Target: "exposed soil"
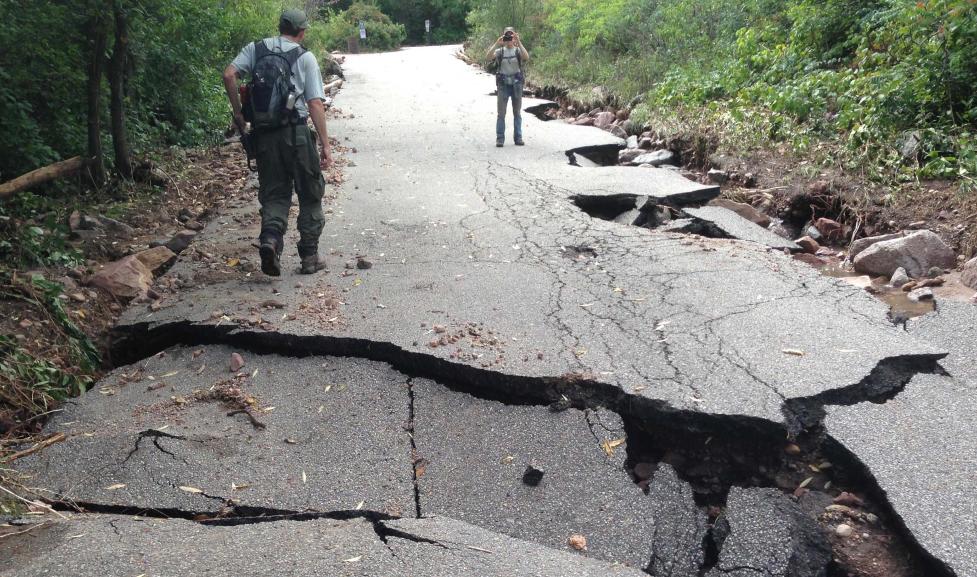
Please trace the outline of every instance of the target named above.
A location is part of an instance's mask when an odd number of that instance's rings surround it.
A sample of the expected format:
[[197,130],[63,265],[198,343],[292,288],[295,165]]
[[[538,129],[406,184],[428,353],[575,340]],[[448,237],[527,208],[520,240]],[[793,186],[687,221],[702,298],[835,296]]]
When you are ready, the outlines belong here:
[[[87,285],[90,275],[109,262],[146,249],[153,240],[167,239],[180,230],[204,225],[225,203],[237,200],[250,174],[239,144],[233,142],[213,148],[188,150],[171,149],[151,165],[157,175],[165,175],[153,184],[121,183],[112,195],[94,198],[94,202],[78,209],[85,215],[106,215],[132,228],[133,234],[78,234],[69,243],[84,254],[86,264],[72,269],[49,267],[14,273],[27,284],[30,274],[39,274],[64,286],[63,305],[70,318],[100,349],[105,370],[114,365],[108,345],[108,334],[127,303],[96,287]],[[68,353],[67,336],[45,308],[0,293],[0,331],[15,338],[20,346],[33,356],[51,361],[57,367],[74,375],[80,372]],[[0,398],[0,453],[40,431],[51,412],[38,413],[21,400]],[[184,279],[196,283],[220,282],[253,268],[254,255],[216,255],[192,244],[182,257],[216,261],[214,269],[207,272],[215,278]],[[336,184],[343,180],[342,168],[350,162],[345,157],[351,150],[332,140],[335,164],[327,174],[327,183]],[[180,289],[181,279],[167,279],[167,283],[153,287],[147,306],[164,307],[167,295]],[[326,204],[331,200],[333,186],[327,186]],[[94,382],[101,376],[101,372],[89,375]],[[334,118],[340,111],[331,110]],[[47,410],[57,411],[53,405]]]

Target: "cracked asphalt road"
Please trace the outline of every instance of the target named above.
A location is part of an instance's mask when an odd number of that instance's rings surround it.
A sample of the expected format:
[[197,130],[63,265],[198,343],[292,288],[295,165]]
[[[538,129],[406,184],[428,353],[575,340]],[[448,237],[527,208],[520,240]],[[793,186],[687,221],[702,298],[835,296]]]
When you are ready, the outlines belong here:
[[[53,503],[81,503],[91,512],[167,515],[140,525],[125,516],[119,540],[105,539],[104,516],[83,515],[0,542],[0,554],[36,548],[36,559],[21,555],[12,575],[58,565],[51,552],[78,549],[76,523],[100,535],[92,547],[116,552],[116,559],[81,554],[77,574],[112,573],[145,565],[156,574],[178,574],[184,560],[162,560],[143,539],[149,525],[175,547],[197,533],[219,568],[241,574],[492,575],[719,574],[745,569],[794,577],[818,576],[830,557],[818,554],[817,525],[771,488],[730,492],[725,541],[712,529],[682,476],[662,462],[643,493],[632,479],[626,430],[669,425],[751,438],[762,433],[776,438],[822,428],[870,470],[889,446],[856,426],[877,395],[900,396],[932,373],[952,345],[893,327],[882,304],[847,284],[831,279],[763,244],[647,230],[591,217],[574,200],[643,199],[692,209],[718,193],[664,169],[569,166],[566,150],[621,144],[605,131],[524,117],[527,147],[494,148],[492,81],[438,47],[350,57],[331,132],[349,147],[347,177],[330,207],[320,248],[330,270],[310,278],[296,274],[298,256],[286,249],[281,279],[271,279],[227,263],[255,252],[257,206],[253,185],[223,209],[159,283],[163,307],[130,306],[119,325],[116,355],[129,361],[48,425],[70,438],[17,464]],[[971,555],[957,555],[948,531],[915,540],[958,575],[975,575]],[[885,488],[914,478],[875,476],[913,536],[912,497]],[[342,547],[313,567],[300,551],[323,540],[360,547],[361,556]],[[530,486],[520,476],[528,464],[543,471],[541,484]],[[232,351],[241,352],[247,363],[237,376],[227,371]],[[238,526],[201,528],[193,519],[240,521]],[[568,544],[571,531],[588,538],[587,550],[577,551]],[[259,543],[276,530],[283,545],[273,551]],[[226,538],[240,544],[247,561],[229,555]],[[236,405],[228,390],[255,401]],[[308,519],[255,523],[256,517]],[[973,499],[961,496],[953,504],[973,505]]]

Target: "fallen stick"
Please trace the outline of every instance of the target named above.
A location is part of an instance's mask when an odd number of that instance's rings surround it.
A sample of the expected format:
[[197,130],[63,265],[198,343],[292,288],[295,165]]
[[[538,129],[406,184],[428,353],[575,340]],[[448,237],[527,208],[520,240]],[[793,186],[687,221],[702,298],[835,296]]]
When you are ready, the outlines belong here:
[[76,172],[85,166],[85,160],[81,157],[73,157],[29,172],[0,185],[0,199],[26,189]]
[[8,456],[0,460],[0,463],[6,464],[23,457],[27,456],[43,449],[51,445],[62,441],[66,439],[66,435],[63,433],[57,433],[37,443],[32,447]]

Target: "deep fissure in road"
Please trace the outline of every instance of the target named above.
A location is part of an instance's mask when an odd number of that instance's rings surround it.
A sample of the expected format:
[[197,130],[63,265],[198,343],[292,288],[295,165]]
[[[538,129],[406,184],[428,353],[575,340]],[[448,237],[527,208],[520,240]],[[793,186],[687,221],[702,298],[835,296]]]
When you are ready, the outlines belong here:
[[[796,492],[810,467],[830,457],[831,469],[819,471],[821,483],[834,481],[836,487],[870,494],[875,500],[870,505],[888,526],[901,534],[899,541],[913,543],[871,479],[864,475],[856,458],[836,444],[828,443],[820,424],[826,405],[868,402],[896,395],[915,373],[940,371],[935,360],[914,358],[888,359],[858,385],[827,395],[785,403],[783,409],[789,422],[797,425],[789,431],[761,419],[716,416],[678,411],[642,397],[629,396],[586,375],[566,375],[549,379],[519,377],[445,361],[432,356],[403,350],[390,343],[321,336],[300,337],[238,330],[233,327],[202,326],[180,322],[151,329],[137,325],[119,333],[114,358],[122,364],[133,363],[173,346],[228,345],[250,353],[301,357],[321,355],[360,358],[387,363],[407,377],[409,408],[405,429],[410,439],[415,513],[422,514],[419,480],[427,463],[414,438],[415,414],[414,379],[431,379],[450,390],[512,406],[546,406],[551,411],[610,409],[623,418],[626,456],[623,467],[635,483],[648,491],[649,468],[665,463],[674,468],[681,479],[691,485],[697,505],[709,515],[710,523],[702,545],[703,562],[700,574],[704,574],[718,562],[724,536],[714,530],[732,488],[774,488],[785,493]],[[249,523],[296,517],[311,518],[340,514],[239,508],[230,503],[222,513],[206,522]],[[911,547],[916,563],[936,575],[950,575],[917,547]],[[798,449],[793,455],[784,454],[784,435],[792,435]],[[165,511],[166,515],[201,520],[200,513]],[[356,511],[347,514],[362,516],[385,513]],[[97,505],[88,504],[89,510],[101,511]]]

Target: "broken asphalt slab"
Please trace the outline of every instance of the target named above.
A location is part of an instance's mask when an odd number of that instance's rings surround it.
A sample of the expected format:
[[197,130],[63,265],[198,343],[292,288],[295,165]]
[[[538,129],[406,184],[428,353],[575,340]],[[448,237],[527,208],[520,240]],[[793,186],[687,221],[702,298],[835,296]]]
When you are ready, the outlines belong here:
[[[419,577],[442,577],[448,575],[452,577],[510,576],[555,577],[645,577],[645,573],[633,569],[547,548],[442,516],[432,518],[392,520],[380,523],[393,537],[410,536],[406,539],[388,538],[388,545],[397,558],[417,572],[410,574]],[[424,543],[429,542],[434,546],[426,549],[411,544],[408,539]]]
[[977,438],[977,423],[974,419],[977,400],[977,305],[940,301],[936,312],[909,321],[906,328],[913,335],[949,349],[952,353],[941,363],[949,375],[917,375],[899,395],[883,404],[867,403],[830,408],[825,423],[826,432],[863,467],[866,475],[877,483],[882,494],[911,537],[940,564],[959,577],[977,577],[977,501],[973,488],[977,473],[977,452],[973,441]]
[[817,523],[779,490],[732,487],[724,514],[717,522],[713,537],[719,546],[718,563],[706,573],[706,577],[823,577],[831,557],[831,548]]
[[175,348],[131,366],[120,368],[98,383],[97,388],[69,405],[45,427],[48,433],[65,433],[67,439],[16,463],[38,494],[50,500],[141,510],[177,510],[216,515],[233,507],[278,511],[330,511],[363,509],[395,516],[415,514],[409,438],[404,428],[410,411],[406,377],[381,364],[361,360],[314,357],[299,359],[242,353],[246,364],[236,375],[228,370],[233,349],[218,346],[199,349]]
[[[417,472],[421,514],[446,515],[522,539],[569,551],[568,539],[573,535],[583,535],[587,541],[587,555],[637,568],[649,566],[655,550],[664,563],[679,565],[702,556],[702,539],[695,528],[705,526],[688,486],[672,475],[655,476],[656,500],[644,494],[624,468],[626,441],[620,417],[608,411],[556,410],[543,406],[507,405],[450,391],[430,382],[416,381],[412,384],[414,407],[413,435],[419,461]],[[660,529],[682,525],[686,542]]]
[[700,224],[701,232],[704,236],[717,236],[721,238],[730,238],[755,243],[779,250],[799,251],[800,247],[794,242],[784,238],[754,223],[726,208],[715,206],[705,206],[700,208],[683,208],[682,212],[689,216]]
[[76,515],[64,520],[52,519],[11,528],[22,533],[0,539],[0,558],[6,560],[0,574],[15,577],[42,575],[151,575],[163,577],[205,574],[247,576],[282,575],[344,577],[365,576],[414,577],[592,577],[604,576],[639,577],[642,573],[548,549],[445,518],[394,521],[374,524],[362,519],[343,520],[317,519],[302,521],[283,520],[229,526],[205,525],[179,519],[139,518],[128,516]]

